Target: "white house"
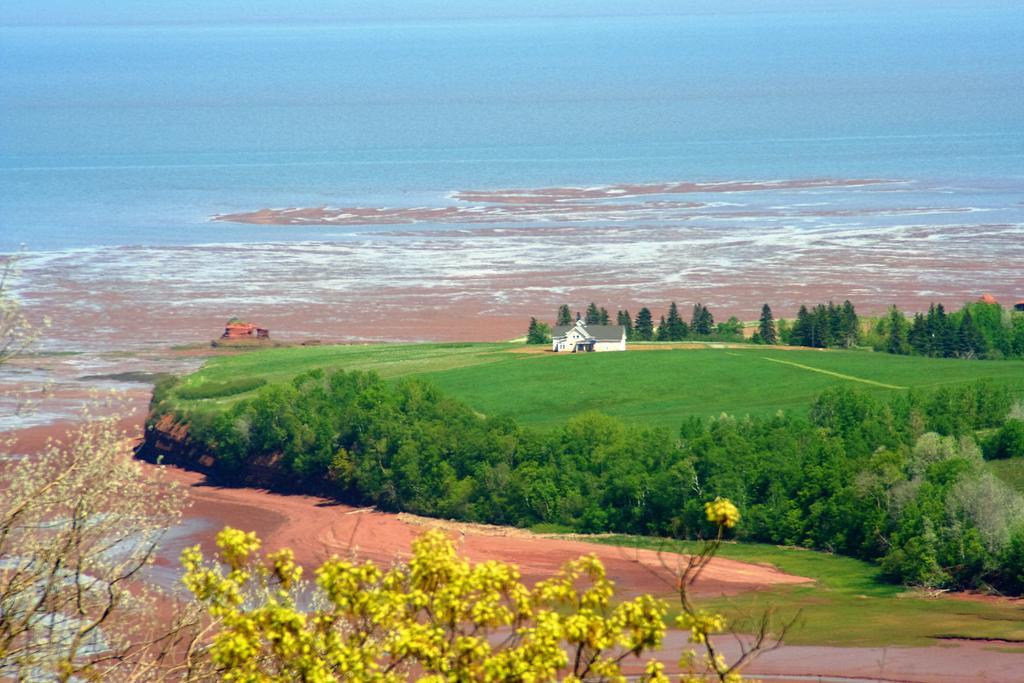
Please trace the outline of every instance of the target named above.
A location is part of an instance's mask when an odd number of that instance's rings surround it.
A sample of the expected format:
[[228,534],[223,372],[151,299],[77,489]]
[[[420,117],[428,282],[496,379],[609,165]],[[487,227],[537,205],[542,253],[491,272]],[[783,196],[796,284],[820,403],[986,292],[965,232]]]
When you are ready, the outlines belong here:
[[616,325],[587,325],[581,320],[577,320],[574,326],[557,326],[552,329],[552,351],[559,352],[626,351],[626,332],[624,326]]

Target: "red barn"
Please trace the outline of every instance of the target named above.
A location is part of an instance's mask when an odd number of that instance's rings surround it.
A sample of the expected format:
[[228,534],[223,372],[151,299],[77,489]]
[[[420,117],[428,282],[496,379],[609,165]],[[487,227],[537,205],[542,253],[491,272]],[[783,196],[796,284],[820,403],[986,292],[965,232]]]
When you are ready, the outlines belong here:
[[244,321],[238,318],[232,318],[226,324],[224,333],[221,338],[225,339],[269,338],[269,330],[264,328],[259,328],[255,324]]

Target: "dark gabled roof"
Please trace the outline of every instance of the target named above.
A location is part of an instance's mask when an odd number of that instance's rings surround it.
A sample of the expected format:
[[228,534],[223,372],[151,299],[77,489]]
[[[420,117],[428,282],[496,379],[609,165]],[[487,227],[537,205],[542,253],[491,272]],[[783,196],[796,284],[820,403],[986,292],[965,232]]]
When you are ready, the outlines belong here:
[[[585,325],[585,330],[590,336],[598,341],[611,341],[618,342],[622,339],[624,332],[624,327],[619,325]],[[559,337],[564,336],[575,327],[575,324],[566,326],[555,326],[551,331],[552,337]]]
[[588,333],[599,341],[621,341],[624,333],[624,327],[620,325],[590,325],[586,327]]

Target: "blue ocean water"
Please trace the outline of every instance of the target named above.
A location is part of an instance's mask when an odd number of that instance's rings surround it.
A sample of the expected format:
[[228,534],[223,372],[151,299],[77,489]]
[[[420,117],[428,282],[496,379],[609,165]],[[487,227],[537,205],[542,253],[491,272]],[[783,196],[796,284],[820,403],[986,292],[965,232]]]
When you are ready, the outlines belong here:
[[1024,162],[1024,6],[1016,2],[751,2],[526,3],[520,12],[500,3],[388,3],[387,11],[359,2],[347,13],[331,3],[305,3],[305,11],[276,16],[260,1],[250,16],[242,3],[188,4],[177,14],[165,4],[115,2],[104,10],[67,0],[54,3],[10,2],[0,12],[0,251],[25,243],[33,250],[124,244],[152,245],[265,240],[331,239],[348,233],[343,228],[259,227],[207,222],[212,214],[281,206],[410,206],[443,204],[449,191],[471,188],[535,187],[657,181],[810,178],[896,178],[957,186],[959,206],[993,205],[1020,214]]

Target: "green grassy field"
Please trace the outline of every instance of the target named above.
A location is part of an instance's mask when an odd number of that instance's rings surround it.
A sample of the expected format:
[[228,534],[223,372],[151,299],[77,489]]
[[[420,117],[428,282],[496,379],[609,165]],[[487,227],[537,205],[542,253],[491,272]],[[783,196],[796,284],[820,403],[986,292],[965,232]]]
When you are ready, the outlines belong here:
[[[815,579],[815,584],[781,587],[702,602],[701,606],[721,612],[741,629],[770,605],[776,609],[779,620],[788,620],[799,613],[799,620],[785,640],[791,644],[858,646],[916,646],[934,644],[938,638],[988,638],[1024,643],[1024,601],[974,599],[946,594],[933,597],[882,581],[878,567],[855,559],[802,549],[745,543],[726,543],[721,546],[720,556],[744,561],[770,564],[790,573]],[[686,552],[694,547],[694,543],[639,537],[616,536],[588,538],[584,536],[573,538],[618,546],[658,549],[670,552]]]
[[209,383],[225,385],[240,378],[264,378],[269,383],[285,383],[301,372],[320,368],[331,370],[372,370],[387,378],[436,372],[479,364],[488,364],[505,357],[510,349],[522,345],[471,343],[453,344],[376,344],[277,348],[215,357],[208,360],[200,370],[184,378],[170,397],[173,406],[189,410],[223,407],[252,394],[246,392],[218,398],[198,401],[183,400],[176,394],[184,388],[192,388]]
[[[299,372],[317,367],[376,371],[385,377],[416,376],[432,381],[445,391],[487,415],[512,415],[526,425],[555,425],[582,411],[595,410],[626,419],[675,428],[686,415],[763,414],[783,409],[804,409],[823,389],[846,384],[880,396],[912,387],[925,388],[984,379],[1005,383],[1024,395],[1024,361],[974,362],[897,356],[858,351],[783,350],[752,346],[748,348],[701,348],[570,355],[513,353],[518,344],[386,344],[376,345],[272,349],[211,359],[201,371],[186,378],[181,386],[231,382],[242,377],[265,377],[270,383],[287,381]],[[188,409],[213,409],[232,403],[248,393],[197,401],[175,400],[175,405]]]

